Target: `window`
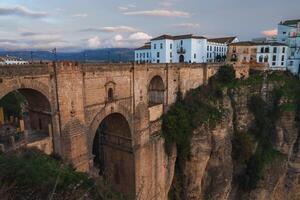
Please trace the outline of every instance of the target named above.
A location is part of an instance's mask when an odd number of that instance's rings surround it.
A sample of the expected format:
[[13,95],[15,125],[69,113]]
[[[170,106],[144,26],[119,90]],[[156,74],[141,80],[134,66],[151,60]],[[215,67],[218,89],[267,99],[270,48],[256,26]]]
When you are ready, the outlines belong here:
[[147,58],[149,58],[149,52],[147,52]]
[[181,47],[183,44],[183,40],[181,40],[180,44],[181,42]]
[[209,51],[209,46],[207,46],[207,51]]
[[160,63],[160,60],[158,58],[157,63]]
[[276,55],[273,55],[272,61],[276,61]]
[[262,63],[263,61],[263,56],[261,56],[263,55],[259,56],[259,62]]
[[170,44],[170,49],[172,49],[172,44]]
[[265,49],[265,53],[269,53],[269,47],[266,47]]
[[137,58],[139,58],[139,54],[137,52],[136,57]]
[[285,33],[287,32],[283,32],[283,35],[287,34]]
[[157,53],[157,58],[161,57],[160,56],[160,53],[158,51]]
[[108,90],[108,101],[113,101],[113,90],[114,89],[110,88]]
[[140,58],[142,58],[142,53],[140,53]]
[[282,67],[284,64],[284,62],[281,62]]
[[273,49],[273,53],[277,53],[277,47],[274,47]]
[[285,53],[285,47],[282,48],[282,53]]
[[264,62],[268,62],[268,56],[265,56],[264,58]]
[[207,53],[207,58],[209,58],[209,53]]
[[145,58],[145,53],[143,53],[143,58]]
[[281,61],[284,61],[285,57],[286,56],[282,55]]
[[170,52],[170,58],[172,58],[172,52]]
[[275,66],[276,64],[276,62],[272,62],[272,65]]
[[210,46],[210,51],[212,51],[212,46]]
[[194,59],[196,59],[196,54],[194,54]]
[[212,58],[212,53],[210,53],[210,58]]
[[163,49],[163,45],[164,44],[160,43],[160,49]]
[[264,53],[264,47],[261,47],[261,51],[259,52]]
[[214,51],[216,51],[216,47],[214,45]]
[[154,44],[154,49],[156,49],[156,44]]

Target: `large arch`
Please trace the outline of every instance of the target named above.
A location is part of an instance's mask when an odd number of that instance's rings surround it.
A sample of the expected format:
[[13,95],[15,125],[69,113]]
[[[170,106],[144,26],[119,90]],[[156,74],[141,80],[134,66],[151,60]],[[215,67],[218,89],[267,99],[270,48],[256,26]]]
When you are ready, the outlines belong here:
[[151,80],[148,86],[148,104],[150,107],[154,105],[160,104],[164,104],[165,96],[165,86],[162,78],[158,74],[151,79]]
[[[45,85],[37,81],[31,80],[12,80],[5,83],[4,87],[1,87],[0,92],[0,98],[7,104],[3,105],[4,109],[6,115],[9,108],[5,108],[9,103],[10,98],[14,97],[23,98],[23,103],[17,103],[23,105],[18,105],[21,109],[18,114],[11,115],[11,113],[5,117],[4,126],[8,130],[13,130],[16,128],[22,133],[24,130],[24,138],[26,142],[29,146],[34,143],[46,153],[50,153],[53,152],[52,130],[53,130],[52,114],[53,108],[49,92],[49,88]],[[7,120],[12,116],[19,119],[17,120]],[[20,136],[14,131],[15,132],[14,137],[20,139]],[[38,141],[43,141],[43,145],[38,143]],[[4,100],[8,98],[8,101]]]
[[135,195],[135,163],[133,147],[132,143],[133,143],[130,125],[125,116],[117,112],[113,112],[105,117],[101,122],[97,129],[93,140],[92,151],[94,167],[99,168],[99,174],[105,178],[112,186],[116,190],[123,193],[127,198],[133,198]]

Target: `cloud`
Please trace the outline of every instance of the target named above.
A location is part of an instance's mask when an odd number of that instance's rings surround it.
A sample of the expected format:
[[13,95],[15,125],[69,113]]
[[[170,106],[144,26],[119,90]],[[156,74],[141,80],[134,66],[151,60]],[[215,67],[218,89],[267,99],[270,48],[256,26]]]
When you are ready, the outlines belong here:
[[269,30],[265,30],[261,32],[264,36],[269,37],[276,36],[277,34],[277,29],[273,29]]
[[125,12],[122,14],[127,15],[135,15],[148,16],[165,17],[180,17],[189,18],[190,16],[190,14],[186,12],[173,10],[147,10],[143,11],[135,11]]
[[72,15],[72,17],[85,18],[89,15],[85,13],[80,13]]
[[119,34],[115,36],[114,39],[116,41],[122,41],[123,40],[123,36]]
[[153,37],[143,32],[138,32],[133,34],[132,33],[129,37],[129,40],[149,40]]
[[173,27],[182,28],[188,28],[189,29],[198,28],[201,26],[199,24],[195,23],[179,23],[181,24],[176,24],[172,25]]
[[14,7],[0,7],[0,16],[6,16],[13,15],[22,17],[37,18],[42,18],[48,16],[48,13],[44,12],[33,11],[23,6],[18,5]]
[[125,6],[119,6],[118,9],[122,11],[129,10],[131,8],[136,8],[136,5],[134,4],[129,4]]
[[94,28],[90,28],[79,30],[82,32],[99,32],[114,33],[129,32],[129,33],[132,32],[138,31],[135,28],[127,26],[117,26],[113,27],[108,27]]
[[89,39],[88,38],[87,45],[88,47],[93,49],[98,48],[100,47],[101,43],[101,42],[98,36],[94,36],[96,37],[93,37]]

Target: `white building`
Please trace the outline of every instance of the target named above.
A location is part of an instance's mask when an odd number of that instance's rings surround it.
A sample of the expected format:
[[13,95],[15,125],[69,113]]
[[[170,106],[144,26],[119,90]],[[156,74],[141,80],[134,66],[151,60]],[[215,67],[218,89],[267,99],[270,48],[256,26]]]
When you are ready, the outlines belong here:
[[239,41],[237,37],[226,37],[222,38],[218,38],[208,39],[207,48],[207,61],[209,62],[213,62],[224,61],[226,58],[228,47],[229,44],[238,42]]
[[257,57],[256,59],[258,63],[268,63],[269,67],[269,69],[274,70],[286,70],[287,68],[288,47],[286,44],[274,42],[269,42],[267,43],[256,43],[257,49]]
[[289,20],[281,22],[278,25],[278,31],[277,40],[278,42],[287,44],[289,47],[287,65],[287,67],[291,72],[295,74],[299,74],[300,73],[299,68],[300,70],[300,19],[296,20]]
[[9,56],[4,56],[6,57],[0,57],[0,65],[19,65],[28,64],[28,61],[25,61],[20,58],[13,57]]
[[227,45],[232,42],[237,41],[237,37],[208,39],[204,37],[190,34],[188,35],[182,35],[176,36],[164,35],[154,38],[148,43],[141,47],[135,50],[135,61],[138,63],[185,63],[201,63],[221,61],[221,57],[226,56],[227,50]]

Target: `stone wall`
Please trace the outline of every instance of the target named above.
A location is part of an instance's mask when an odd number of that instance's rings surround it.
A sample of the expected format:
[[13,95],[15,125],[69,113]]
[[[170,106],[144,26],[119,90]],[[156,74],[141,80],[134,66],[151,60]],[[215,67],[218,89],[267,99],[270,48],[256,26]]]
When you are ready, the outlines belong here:
[[78,170],[89,171],[94,167],[93,160],[94,156],[92,153],[93,143],[97,129],[103,120],[108,116],[114,113],[119,113],[126,119],[129,125],[131,134],[134,159],[135,181],[135,190],[141,199],[166,199],[173,178],[176,150],[170,158],[164,153],[164,140],[159,135],[161,123],[159,119],[160,111],[149,112],[149,84],[154,77],[158,77],[163,81],[159,87],[163,110],[165,112],[171,104],[175,102],[178,90],[184,94],[189,90],[206,83],[210,77],[216,73],[220,64],[145,64],[141,65],[129,64],[83,64],[68,62],[49,63],[49,64],[0,67],[0,98],[11,91],[21,89],[30,89],[40,92],[49,102],[51,109],[47,111],[51,117],[53,136],[54,151],[62,156],[68,162],[74,165]]

